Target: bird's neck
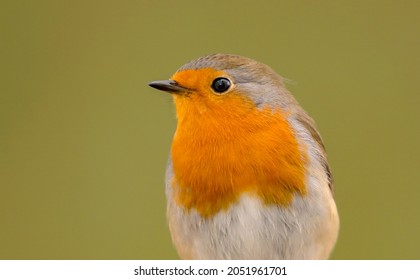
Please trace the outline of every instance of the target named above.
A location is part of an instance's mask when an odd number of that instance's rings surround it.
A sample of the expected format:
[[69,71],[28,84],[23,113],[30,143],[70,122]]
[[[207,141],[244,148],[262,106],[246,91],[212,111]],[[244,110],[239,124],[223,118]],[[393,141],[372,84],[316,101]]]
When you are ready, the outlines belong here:
[[300,147],[288,122],[285,114],[279,111],[252,109],[242,112],[223,112],[219,110],[204,110],[196,107],[192,107],[184,111],[177,108],[178,120],[178,125],[172,145],[172,156],[174,172],[174,180],[171,187],[176,188],[176,201],[187,209],[195,209],[203,216],[211,216],[221,210],[226,209],[244,193],[257,196],[265,203],[287,206],[296,194],[305,195],[305,172],[306,152],[304,148]]

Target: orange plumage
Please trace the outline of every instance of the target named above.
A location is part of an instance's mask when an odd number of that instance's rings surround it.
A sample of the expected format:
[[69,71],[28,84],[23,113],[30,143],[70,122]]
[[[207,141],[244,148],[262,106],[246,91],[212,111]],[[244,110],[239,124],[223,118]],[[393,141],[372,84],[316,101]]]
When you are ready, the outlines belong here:
[[187,209],[195,208],[202,216],[210,216],[222,209],[227,209],[244,191],[257,196],[265,203],[287,205],[295,193],[301,195],[305,194],[304,171],[305,151],[300,150],[294,135],[285,118],[286,113],[279,110],[274,111],[269,108],[262,110],[257,110],[251,101],[233,89],[229,96],[225,95],[213,95],[207,85],[222,72],[210,69],[186,70],[176,73],[172,78],[185,88],[195,88],[199,94],[193,94],[187,98],[174,95],[179,124],[172,145],[172,155],[175,177],[179,186],[177,192],[177,201]]

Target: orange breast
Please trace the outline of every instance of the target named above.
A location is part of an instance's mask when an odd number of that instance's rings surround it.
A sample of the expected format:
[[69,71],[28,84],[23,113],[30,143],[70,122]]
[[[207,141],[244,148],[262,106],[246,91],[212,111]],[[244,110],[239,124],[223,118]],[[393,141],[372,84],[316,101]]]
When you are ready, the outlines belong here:
[[240,197],[245,192],[258,197],[266,204],[275,204],[286,206],[290,203],[295,194],[302,195],[306,194],[305,183],[305,172],[306,152],[300,148],[284,113],[279,111],[274,112],[270,109],[258,110],[250,101],[245,99],[241,94],[232,92],[227,100],[206,102],[206,98],[197,93],[187,97],[183,96],[175,96],[175,102],[177,110],[178,124],[172,146],[172,156],[175,179],[171,186],[175,189],[176,201],[187,209],[195,209],[203,216],[211,216],[220,211],[226,209]]

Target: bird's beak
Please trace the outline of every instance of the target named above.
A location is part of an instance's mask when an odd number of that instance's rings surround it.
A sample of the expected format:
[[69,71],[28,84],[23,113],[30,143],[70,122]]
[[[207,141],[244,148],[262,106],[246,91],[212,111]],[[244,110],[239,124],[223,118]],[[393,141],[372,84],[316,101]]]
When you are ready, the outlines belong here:
[[176,81],[172,80],[161,80],[159,81],[154,81],[149,83],[148,85],[159,90],[165,91],[170,93],[181,94],[190,91],[190,90],[179,85]]

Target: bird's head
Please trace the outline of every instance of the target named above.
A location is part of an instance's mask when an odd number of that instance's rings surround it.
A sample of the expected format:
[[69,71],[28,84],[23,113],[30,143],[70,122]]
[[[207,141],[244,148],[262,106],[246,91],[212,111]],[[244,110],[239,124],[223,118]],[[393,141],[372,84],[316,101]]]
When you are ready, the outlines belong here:
[[256,110],[263,110],[269,108],[273,110],[288,110],[295,103],[294,99],[285,88],[281,77],[274,72],[271,68],[264,64],[243,56],[226,54],[213,54],[191,61],[183,66],[168,80],[150,82],[150,86],[173,94],[177,110],[178,118],[182,119],[188,114],[191,118],[191,114],[204,115],[211,118],[220,118],[221,114],[225,118],[236,118]]

